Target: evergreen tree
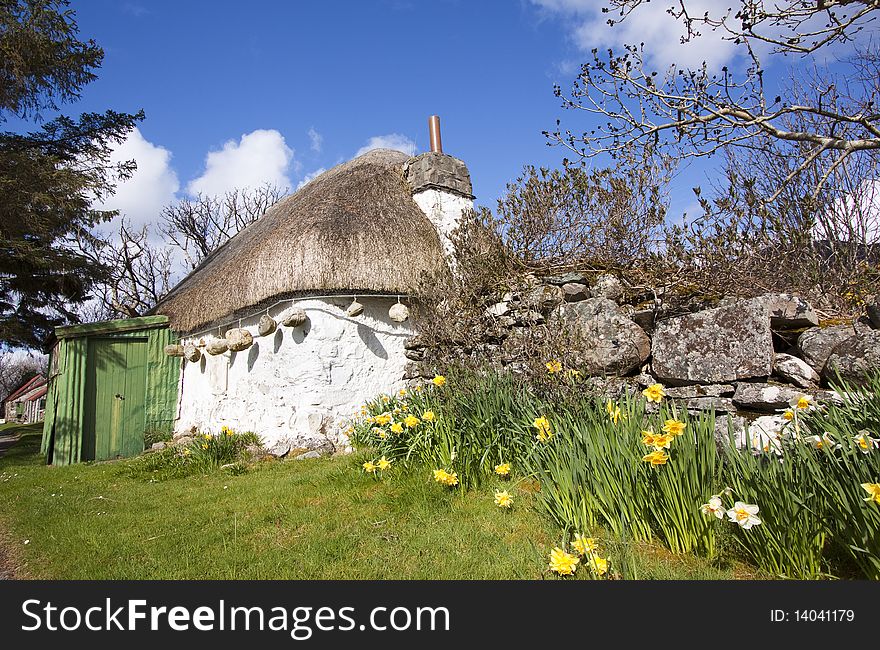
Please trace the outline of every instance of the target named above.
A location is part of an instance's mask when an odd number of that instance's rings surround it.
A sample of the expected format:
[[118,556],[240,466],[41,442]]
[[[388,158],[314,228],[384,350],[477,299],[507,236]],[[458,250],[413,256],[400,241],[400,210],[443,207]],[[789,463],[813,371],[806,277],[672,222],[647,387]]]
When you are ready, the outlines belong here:
[[86,299],[91,285],[106,275],[106,270],[76,251],[73,242],[87,236],[91,227],[116,215],[114,211],[94,211],[90,205],[113,191],[115,181],[130,176],[135,163],[110,164],[111,145],[121,142],[144,115],[114,112],[86,113],[74,118],[61,115],[45,121],[42,112],[56,112],[59,105],[77,100],[83,87],[97,77],[94,73],[103,60],[103,50],[92,41],[79,41],[77,25],[67,0],[0,0],[0,124],[12,117],[34,124],[27,132],[0,131],[0,344],[30,346],[39,345],[55,325],[77,320],[71,308]]

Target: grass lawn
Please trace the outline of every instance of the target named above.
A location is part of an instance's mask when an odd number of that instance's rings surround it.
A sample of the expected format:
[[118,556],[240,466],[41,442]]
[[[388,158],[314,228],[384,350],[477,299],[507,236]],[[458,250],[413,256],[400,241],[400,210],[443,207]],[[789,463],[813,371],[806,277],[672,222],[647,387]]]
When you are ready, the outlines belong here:
[[[383,482],[375,480],[359,469],[363,458],[354,456],[298,461],[267,461],[238,476],[220,470],[206,475],[155,481],[139,459],[55,468],[45,466],[39,454],[40,426],[0,427],[0,436],[17,430],[23,438],[0,459],[0,554],[15,577],[55,579],[539,579],[546,576],[548,550],[561,541],[561,533],[537,511],[530,491],[514,488],[515,504],[509,512],[495,507],[491,488],[468,492],[446,491],[432,481],[430,475],[394,475]],[[752,569],[736,563],[718,568],[696,557],[674,555],[657,544],[633,547],[631,563],[636,577],[650,579],[723,579],[756,577]]]

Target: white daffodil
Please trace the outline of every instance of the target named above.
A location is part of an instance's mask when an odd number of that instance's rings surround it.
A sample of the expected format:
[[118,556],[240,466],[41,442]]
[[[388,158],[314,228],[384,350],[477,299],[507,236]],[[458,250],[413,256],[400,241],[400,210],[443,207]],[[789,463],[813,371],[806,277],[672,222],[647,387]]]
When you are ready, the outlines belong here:
[[825,448],[829,449],[833,449],[838,446],[833,440],[828,432],[824,432],[822,436],[812,435],[805,438],[807,442],[817,449],[821,449]]
[[780,432],[776,430],[765,431],[759,428],[752,438],[752,446],[755,451],[767,453],[773,451],[778,455],[782,455],[782,444],[780,438]]
[[742,528],[747,530],[754,526],[762,523],[760,519],[756,516],[759,511],[759,506],[752,504],[747,504],[738,500],[731,509],[727,511],[727,515],[730,521],[736,523]]
[[870,432],[866,430],[860,430],[853,440],[861,452],[867,454],[876,449],[877,449],[880,444],[880,439],[874,438],[870,436]]
[[701,513],[708,515],[710,514],[715,516],[720,519],[723,519],[725,512],[724,506],[719,496],[713,496],[707,503],[700,506]]
[[790,407],[794,410],[810,410],[814,405],[813,398],[805,394],[801,394],[792,398],[789,402]]

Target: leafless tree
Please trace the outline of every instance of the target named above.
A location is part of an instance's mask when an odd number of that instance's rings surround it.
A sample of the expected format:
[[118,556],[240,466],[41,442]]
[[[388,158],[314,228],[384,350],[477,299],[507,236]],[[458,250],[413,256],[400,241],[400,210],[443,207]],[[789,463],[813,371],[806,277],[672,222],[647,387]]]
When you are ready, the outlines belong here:
[[[688,0],[671,0],[668,12],[685,26],[684,42],[710,31],[735,44],[749,62],[742,74],[725,67],[716,74],[704,64],[695,70],[673,65],[663,74],[647,66],[644,45],[625,45],[622,53],[593,51],[591,60],[584,64],[569,94],[555,88],[565,107],[597,116],[600,122],[589,132],[557,129],[546,136],[585,159],[601,154],[617,156],[636,147],[680,161],[711,155],[733,147],[753,147],[765,137],[798,145],[801,159],[783,185],[812,166],[820,169],[811,195],[817,197],[834,173],[851,155],[880,150],[880,113],[877,103],[879,89],[877,76],[816,76],[820,81],[795,97],[765,93],[763,53],[769,51],[769,56],[808,55],[835,43],[845,43],[875,18],[880,0],[746,0],[718,13],[691,13]],[[643,6],[646,0],[610,0],[611,24],[624,20]],[[762,199],[770,203],[780,197],[781,186]],[[857,68],[876,55],[867,54],[854,61]]]
[[142,316],[160,300],[172,286],[173,263],[172,252],[168,246],[150,242],[147,225],[136,231],[124,217],[115,236],[105,236],[82,232],[76,243],[79,250],[107,270],[102,280],[93,287],[94,300],[85,305],[81,318],[87,322],[115,318]]
[[182,251],[189,267],[194,268],[214,250],[252,222],[256,221],[263,213],[286,194],[286,190],[272,184],[265,184],[255,189],[236,189],[216,197],[201,195],[194,199],[183,199],[162,209],[160,230],[169,243]]
[[[39,353],[9,350],[4,352],[0,350],[0,399],[4,399],[24,381],[30,377],[39,374],[45,375],[47,371],[48,357]],[[4,416],[0,412],[0,417]]]

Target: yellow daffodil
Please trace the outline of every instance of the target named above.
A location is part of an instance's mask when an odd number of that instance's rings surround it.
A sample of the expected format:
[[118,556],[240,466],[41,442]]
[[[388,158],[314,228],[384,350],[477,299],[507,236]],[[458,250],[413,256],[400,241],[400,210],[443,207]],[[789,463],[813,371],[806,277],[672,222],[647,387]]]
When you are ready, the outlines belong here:
[[368,473],[373,473],[377,470],[377,466],[372,462],[370,461],[366,461],[368,462],[363,463],[362,468]]
[[648,462],[652,465],[665,465],[669,458],[663,450],[656,450],[642,457],[643,462]]
[[609,563],[607,559],[599,557],[598,555],[591,555],[589,562],[590,568],[592,572],[599,576],[604,576],[607,572]]
[[617,424],[623,415],[619,406],[614,404],[609,400],[606,404],[606,410],[608,414],[610,420],[613,424]]
[[880,483],[864,483],[860,486],[870,495],[863,501],[870,502],[874,502],[880,505]]
[[711,497],[707,504],[700,505],[700,509],[703,514],[712,515],[722,520],[726,512],[720,497],[718,495]]
[[794,419],[795,415],[793,411],[789,409],[784,412],[782,417],[786,420],[790,421]]
[[393,418],[391,413],[387,411],[375,417],[375,423],[379,425],[385,425],[390,424]]
[[513,497],[505,490],[496,490],[494,494],[494,498],[495,504],[499,507],[506,508],[510,508],[512,505]]
[[403,426],[400,422],[396,422],[391,425],[390,429],[393,433],[397,433],[398,434],[403,432]]
[[509,476],[511,469],[511,465],[508,463],[502,463],[495,466],[494,471],[497,475],[502,476]]
[[540,416],[533,421],[533,425],[537,430],[537,439],[541,442],[546,442],[550,440],[553,435],[549,421],[545,416]]
[[433,384],[438,387],[441,387],[445,385],[447,381],[445,377],[441,375],[436,375],[432,380]]
[[434,422],[436,418],[436,416],[434,412],[430,410],[426,411],[424,411],[422,415],[422,419],[427,422]]
[[454,486],[458,484],[457,473],[453,472],[451,473],[447,472],[443,469],[433,469],[434,480],[437,482],[447,486]]
[[404,420],[404,424],[409,428],[413,428],[417,426],[420,422],[419,418],[415,416],[410,414]]
[[653,447],[658,450],[663,449],[669,449],[671,443],[674,439],[675,436],[668,434],[656,434],[652,443]]
[[376,463],[378,469],[383,471],[389,468],[392,462],[388,460],[384,455]]
[[663,429],[664,433],[674,436],[678,436],[682,434],[686,428],[686,424],[676,419],[667,419],[664,424]]
[[653,430],[642,430],[641,433],[642,439],[642,443],[647,446],[653,446],[656,435]]
[[209,445],[207,443],[203,443],[202,446],[203,449],[205,450],[209,449]]
[[211,434],[207,434],[207,433],[203,435],[203,436],[205,440],[211,440],[212,437]]
[[552,374],[560,372],[562,369],[562,365],[560,361],[556,360],[552,360],[545,363],[548,373]]
[[763,522],[756,516],[760,509],[757,505],[749,504],[740,501],[736,501],[732,509],[727,511],[727,515],[730,521],[736,523],[744,529],[747,530],[755,525],[759,525]]
[[566,552],[559,547],[555,547],[550,554],[549,563],[550,570],[560,575],[571,575],[575,572],[577,564],[579,563],[579,558]]
[[583,555],[592,554],[598,550],[598,542],[593,538],[584,536],[579,533],[575,535],[572,546],[579,554]]
[[646,399],[651,402],[660,403],[666,395],[664,387],[658,383],[650,385],[645,389],[642,392]]

